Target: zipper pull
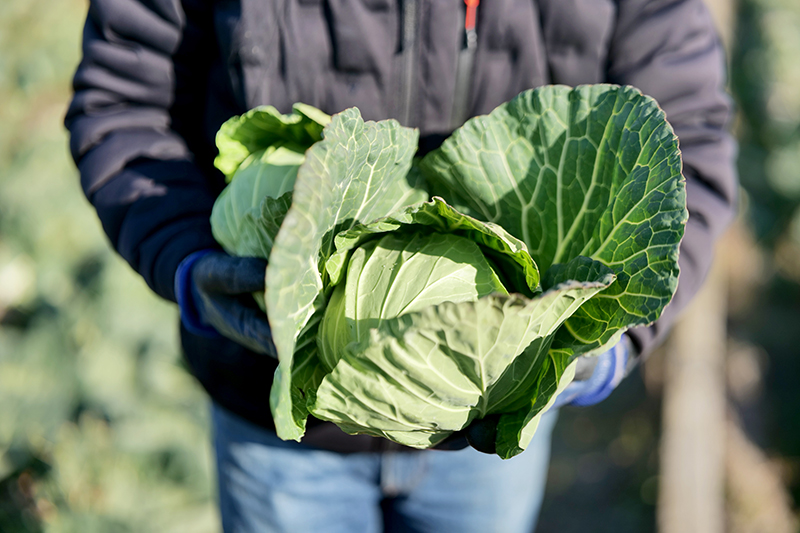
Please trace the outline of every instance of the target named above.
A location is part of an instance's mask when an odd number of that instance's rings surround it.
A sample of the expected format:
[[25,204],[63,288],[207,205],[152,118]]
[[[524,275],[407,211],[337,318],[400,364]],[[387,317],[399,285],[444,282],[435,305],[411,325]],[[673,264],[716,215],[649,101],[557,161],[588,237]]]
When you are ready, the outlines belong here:
[[477,10],[481,0],[464,0],[466,7],[462,48],[458,55],[456,73],[456,79],[453,102],[453,107],[451,111],[450,129],[454,130],[462,125],[469,116],[470,95],[472,82],[472,75],[478,39],[476,28]]
[[467,47],[470,48],[474,47],[477,43],[476,19],[477,10],[481,0],[464,0],[466,6],[465,29],[467,40]]

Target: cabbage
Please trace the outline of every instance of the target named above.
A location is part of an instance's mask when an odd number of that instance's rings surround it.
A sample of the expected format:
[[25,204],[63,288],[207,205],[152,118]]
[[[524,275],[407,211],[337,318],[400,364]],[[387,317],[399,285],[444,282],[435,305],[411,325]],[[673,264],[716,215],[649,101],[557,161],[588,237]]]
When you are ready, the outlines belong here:
[[416,161],[418,133],[392,120],[366,123],[354,107],[331,117],[302,104],[285,117],[271,108],[260,108],[226,123],[220,131],[218,166],[232,180],[218,200],[211,219],[215,236],[230,254],[267,257],[265,303],[280,363],[272,381],[271,408],[280,438],[301,440],[308,415],[337,423],[344,431],[380,436],[417,448],[428,448],[490,414],[498,417],[496,451],[506,459],[526,449],[542,415],[573,377],[576,356],[596,354],[618,341],[625,329],[655,321],[676,291],[678,247],[687,217],[678,141],[656,102],[630,87],[598,85],[574,88],[553,85],[525,92],[487,115],[471,119],[428,156]]

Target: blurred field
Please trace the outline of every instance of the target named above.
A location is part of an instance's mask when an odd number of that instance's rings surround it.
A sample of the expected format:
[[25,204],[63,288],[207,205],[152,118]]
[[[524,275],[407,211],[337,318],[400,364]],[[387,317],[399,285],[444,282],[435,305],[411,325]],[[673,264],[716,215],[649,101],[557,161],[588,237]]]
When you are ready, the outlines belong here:
[[77,173],[68,154],[67,137],[61,123],[70,94],[70,79],[79,59],[81,29],[87,3],[82,0],[3,0],[0,4],[0,300],[0,532],[210,532],[218,529],[211,498],[210,453],[207,434],[207,399],[181,365],[177,345],[177,319],[174,307],[159,301],[119,258],[111,253],[95,216],[80,192]]
[[[174,307],[158,300],[109,248],[93,212],[81,194],[61,123],[70,93],[68,81],[78,61],[86,0],[1,0],[0,5],[0,501],[0,533],[59,532],[211,532],[219,530],[214,510],[206,397],[183,368],[177,346],[177,317]],[[739,447],[766,462],[776,500],[791,493],[785,509],[797,508],[800,498],[800,387],[800,146],[800,4],[795,0],[740,0],[731,34],[732,90],[740,110],[735,128],[741,140],[742,222],[726,243],[729,283],[727,385],[731,411],[741,421],[748,439]],[[540,532],[647,532],[656,530],[662,373],[657,355],[642,373],[634,374],[609,401],[590,409],[565,409],[555,435],[553,458]],[[766,507],[741,491],[741,480],[729,471],[727,530],[737,532],[778,531],[758,526],[752,517]]]

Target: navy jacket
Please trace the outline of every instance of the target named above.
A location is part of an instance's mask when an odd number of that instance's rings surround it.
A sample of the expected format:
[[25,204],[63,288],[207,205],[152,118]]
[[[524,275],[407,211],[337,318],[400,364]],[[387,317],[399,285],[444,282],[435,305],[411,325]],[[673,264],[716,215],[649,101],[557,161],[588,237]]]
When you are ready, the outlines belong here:
[[[211,208],[225,181],[213,167],[215,133],[224,120],[257,105],[270,104],[287,113],[297,100],[333,113],[357,105],[366,119],[399,118],[405,125],[418,127],[427,147],[452,130],[457,86],[456,64],[463,40],[464,1],[460,0],[91,0],[84,34],[83,57],[74,79],[75,94],[66,117],[72,153],[80,171],[83,190],[97,211],[112,245],[160,296],[174,301],[173,280],[177,264],[192,251],[216,247],[208,224]],[[698,289],[710,266],[714,243],[735,213],[734,143],[726,128],[731,118],[731,101],[725,93],[724,57],[711,20],[701,0],[484,0],[477,14],[477,43],[465,111],[467,115],[483,114],[527,88],[554,83],[573,85],[603,82],[633,85],[657,99],[678,135],[683,156],[690,216],[681,250],[681,275],[677,295],[657,324],[629,332],[639,352],[645,354],[662,339],[674,317]],[[217,402],[254,422],[270,428],[269,385],[277,362],[254,354],[229,341],[200,339],[182,331],[183,348],[194,374]],[[381,446],[369,437],[342,438],[324,424],[316,428],[323,446],[346,451]]]

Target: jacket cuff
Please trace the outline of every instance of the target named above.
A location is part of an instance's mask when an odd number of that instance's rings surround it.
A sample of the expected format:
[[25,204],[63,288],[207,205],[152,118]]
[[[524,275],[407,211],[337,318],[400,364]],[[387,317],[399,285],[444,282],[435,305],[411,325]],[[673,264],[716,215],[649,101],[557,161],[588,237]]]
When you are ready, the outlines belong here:
[[89,197],[113,246],[144,279],[157,294],[168,300],[175,301],[174,286],[175,273],[180,262],[193,252],[206,249],[220,249],[213,236],[209,220],[216,196],[200,170],[190,161],[161,161],[141,159],[131,163]]
[[193,218],[182,221],[174,222],[168,230],[163,230],[159,238],[165,241],[154,261],[150,274],[145,276],[157,294],[171,301],[177,301],[177,295],[174,293],[176,274],[181,263],[192,254],[201,251],[221,251],[218,245],[206,231],[207,217],[203,217],[203,221],[197,221]]

